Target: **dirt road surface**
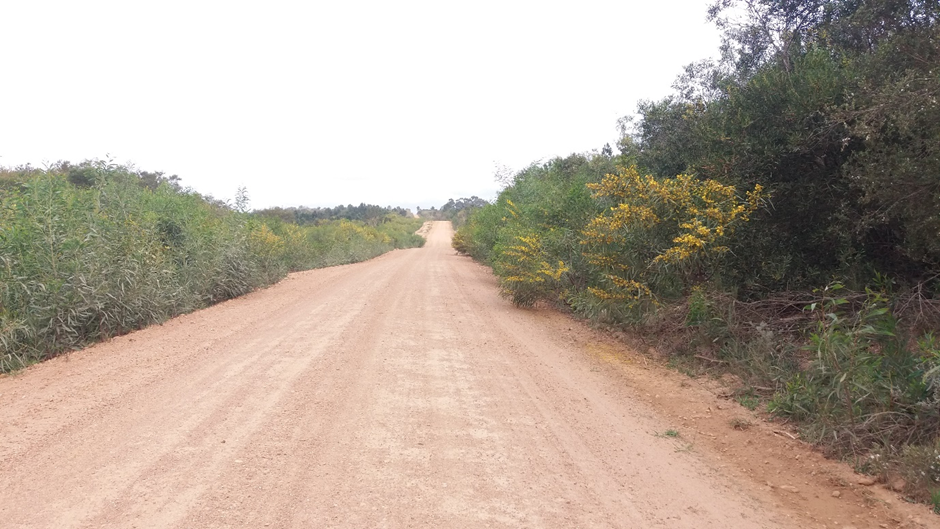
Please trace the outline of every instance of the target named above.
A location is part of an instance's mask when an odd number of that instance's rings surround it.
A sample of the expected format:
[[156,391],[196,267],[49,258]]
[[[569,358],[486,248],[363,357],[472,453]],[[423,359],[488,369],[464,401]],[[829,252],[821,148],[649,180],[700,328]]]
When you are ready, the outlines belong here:
[[75,527],[286,528],[359,527],[668,527],[672,528],[879,527],[932,524],[917,507],[902,506],[895,496],[852,484],[851,471],[827,462],[769,425],[738,432],[728,427],[737,405],[668,371],[647,365],[621,343],[551,310],[519,310],[498,297],[492,274],[450,249],[451,226],[436,222],[425,248],[393,252],[365,263],[294,274],[276,286],[36,366],[0,380],[0,527]]

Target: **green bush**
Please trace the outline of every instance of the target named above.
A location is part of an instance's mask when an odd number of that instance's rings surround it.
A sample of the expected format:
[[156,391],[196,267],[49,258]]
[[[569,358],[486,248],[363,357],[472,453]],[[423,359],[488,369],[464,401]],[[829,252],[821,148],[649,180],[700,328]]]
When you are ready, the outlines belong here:
[[590,281],[590,270],[580,244],[582,228],[589,219],[598,214],[602,207],[592,199],[586,184],[600,181],[604,175],[615,169],[615,161],[608,155],[572,155],[565,158],[557,158],[543,164],[530,166],[516,174],[511,185],[502,191],[496,202],[475,211],[455,235],[454,247],[459,251],[491,265],[499,276],[502,290],[514,303],[525,307],[543,299],[553,303],[562,302]]
[[940,434],[940,348],[931,334],[913,343],[900,331],[883,294],[870,290],[861,307],[854,310],[841,310],[850,303],[843,297],[828,298],[821,306],[812,307],[820,317],[807,349],[811,355],[809,367],[793,375],[769,405],[773,412],[805,422],[807,438],[823,442],[842,453],[857,453],[877,446],[895,451],[906,445],[933,444]]

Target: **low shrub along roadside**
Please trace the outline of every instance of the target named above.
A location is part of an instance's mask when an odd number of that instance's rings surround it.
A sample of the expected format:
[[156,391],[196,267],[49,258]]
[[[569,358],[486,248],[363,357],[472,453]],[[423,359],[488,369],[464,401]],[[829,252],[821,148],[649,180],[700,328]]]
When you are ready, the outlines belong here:
[[177,179],[98,161],[72,165],[63,162],[49,169],[0,170],[0,372],[9,371],[104,338],[128,332],[192,310],[238,296],[282,279],[288,272],[367,260],[392,249],[420,246],[424,239],[414,234],[422,221],[388,211],[371,225],[361,221],[319,219],[315,224],[301,225],[236,210],[220,202],[180,188]]

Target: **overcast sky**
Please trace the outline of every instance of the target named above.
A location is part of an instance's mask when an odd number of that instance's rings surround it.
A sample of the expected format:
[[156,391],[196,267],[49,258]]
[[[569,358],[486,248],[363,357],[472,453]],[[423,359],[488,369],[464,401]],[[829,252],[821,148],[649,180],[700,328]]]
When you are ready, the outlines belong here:
[[701,0],[619,1],[317,1],[211,2],[162,0],[158,1],[3,1],[0,15],[0,166],[110,157],[142,169],[180,175],[183,184],[221,199],[231,199],[240,185],[247,186],[253,207],[368,203],[427,207],[472,194],[491,200],[498,189],[492,175],[497,164],[519,170],[535,161],[596,149],[617,140],[617,118],[635,112],[637,100],[663,98],[684,64],[717,55],[718,31],[705,21],[707,2]]

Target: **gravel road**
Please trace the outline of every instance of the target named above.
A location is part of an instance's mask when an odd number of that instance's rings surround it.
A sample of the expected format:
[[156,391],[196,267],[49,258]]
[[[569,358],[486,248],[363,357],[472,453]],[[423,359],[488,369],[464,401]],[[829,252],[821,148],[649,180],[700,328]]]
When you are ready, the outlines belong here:
[[741,528],[802,526],[800,519],[756,493],[752,483],[722,472],[713,457],[666,433],[673,425],[619,378],[598,367],[587,327],[548,311],[516,309],[498,296],[492,273],[450,249],[451,225],[435,222],[425,248],[392,252],[368,262],[294,274],[273,287],[38,365],[0,381],[0,527],[84,527],[280,527],[307,528],[334,527],[610,527]]

